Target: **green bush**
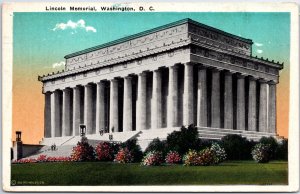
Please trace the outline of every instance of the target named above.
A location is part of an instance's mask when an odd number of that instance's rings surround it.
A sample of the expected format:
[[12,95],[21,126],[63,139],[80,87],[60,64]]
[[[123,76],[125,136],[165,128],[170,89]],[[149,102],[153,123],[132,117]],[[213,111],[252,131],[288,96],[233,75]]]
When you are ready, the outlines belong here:
[[183,126],[182,126],[180,131],[175,131],[168,135],[167,138],[167,150],[170,151],[176,151],[181,155],[185,154],[190,149],[195,149],[195,150],[199,149],[201,143],[199,138],[198,129],[193,125],[189,125],[187,129]]
[[276,155],[276,159],[281,160],[286,160],[287,162],[288,158],[288,139],[283,139],[279,144],[278,142],[278,147]]
[[256,144],[252,141],[248,141],[246,138],[239,136],[241,135],[226,135],[221,139],[221,143],[227,155],[227,159],[230,160],[244,160],[251,159],[251,151],[253,147]]
[[201,139],[201,141],[199,145],[199,150],[200,150],[211,147],[213,144],[218,143],[216,144],[221,144],[220,140],[215,140],[205,139]]
[[153,151],[159,152],[162,153],[163,156],[165,156],[167,152],[167,148],[166,141],[164,140],[162,141],[158,138],[156,138],[152,140],[149,144],[145,150],[145,154],[146,153]]
[[274,159],[278,159],[277,153],[278,151],[278,144],[277,140],[273,137],[262,137],[259,141],[259,143],[267,145],[269,145],[269,153],[268,153],[271,160]]
[[254,160],[259,163],[265,163],[269,162],[270,158],[270,145],[268,144],[259,143],[255,145],[251,153]]
[[128,149],[128,150],[132,155],[134,159],[133,162],[140,162],[142,160],[143,156],[143,152],[141,151],[141,147],[137,144],[137,140],[135,137],[134,139],[130,139],[125,142],[121,144],[121,148],[125,148]]

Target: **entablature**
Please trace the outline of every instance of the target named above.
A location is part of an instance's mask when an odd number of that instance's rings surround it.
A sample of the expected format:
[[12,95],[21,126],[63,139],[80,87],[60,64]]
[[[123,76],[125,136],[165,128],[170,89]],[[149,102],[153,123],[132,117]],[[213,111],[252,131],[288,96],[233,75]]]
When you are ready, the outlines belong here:
[[278,82],[279,70],[283,68],[283,64],[276,63],[256,58],[249,56],[243,56],[243,57],[231,55],[226,53],[219,52],[214,50],[193,45],[191,48],[191,62],[197,63],[201,63],[205,65],[230,71],[242,73],[243,74],[261,78]]
[[211,47],[219,49],[223,49],[225,51],[238,54],[251,56],[252,44],[253,44],[252,40],[248,39],[246,39],[229,34],[213,28],[209,29],[201,27],[201,26],[190,23],[188,27],[189,34],[190,40],[191,38],[192,43],[194,43],[211,46]]

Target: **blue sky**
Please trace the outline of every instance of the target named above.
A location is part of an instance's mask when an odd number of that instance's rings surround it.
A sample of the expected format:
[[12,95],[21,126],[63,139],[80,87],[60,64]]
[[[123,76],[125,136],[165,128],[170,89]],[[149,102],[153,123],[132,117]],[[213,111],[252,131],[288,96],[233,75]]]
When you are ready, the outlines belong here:
[[278,60],[287,64],[289,60],[290,20],[288,13],[206,13],[190,12],[136,13],[53,13],[42,13],[14,13],[14,65],[18,67],[27,66],[32,66],[32,68],[43,68],[52,67],[56,63],[55,67],[58,67],[60,62],[64,60],[64,56],[73,52],[101,44],[159,26],[185,18],[189,18],[236,35],[251,39],[256,43],[253,46],[253,55],[263,56],[270,59]]

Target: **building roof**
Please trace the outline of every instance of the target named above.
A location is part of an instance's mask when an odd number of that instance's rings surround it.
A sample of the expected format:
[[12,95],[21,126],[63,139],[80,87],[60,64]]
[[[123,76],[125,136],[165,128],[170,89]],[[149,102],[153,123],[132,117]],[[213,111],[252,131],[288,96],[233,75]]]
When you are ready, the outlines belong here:
[[215,32],[217,33],[221,33],[222,34],[241,41],[251,44],[253,43],[251,39],[248,39],[237,36],[218,29],[211,27],[188,18],[177,21],[161,26],[148,30],[132,35],[121,38],[110,42],[93,47],[69,54],[64,57],[66,59],[74,57],[80,55],[88,53],[94,51],[104,48],[122,43],[131,40],[145,36],[156,32],[187,23],[190,23],[201,27]]

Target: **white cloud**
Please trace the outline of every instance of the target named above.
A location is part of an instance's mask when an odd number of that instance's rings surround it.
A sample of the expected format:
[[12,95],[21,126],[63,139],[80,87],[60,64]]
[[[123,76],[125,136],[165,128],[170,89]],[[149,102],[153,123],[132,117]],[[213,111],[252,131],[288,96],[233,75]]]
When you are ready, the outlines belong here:
[[263,50],[259,49],[257,49],[256,52],[260,54],[263,53]]
[[90,26],[86,26],[85,30],[88,32],[89,31],[91,31],[95,33],[96,31],[96,29],[94,27]]
[[70,20],[66,23],[57,23],[55,26],[52,30],[54,31],[61,30],[65,30],[69,29],[73,30],[78,29],[83,29],[87,32],[91,31],[92,32],[97,32],[97,31],[94,27],[90,26],[86,26],[85,21],[82,19],[81,19],[76,22],[72,22],[74,21]]
[[253,43],[256,45],[254,46],[260,47],[264,45],[261,43],[256,43],[257,42]]
[[52,64],[52,68],[61,67],[61,66],[65,66],[65,62],[64,61],[60,61],[62,62],[54,63]]

